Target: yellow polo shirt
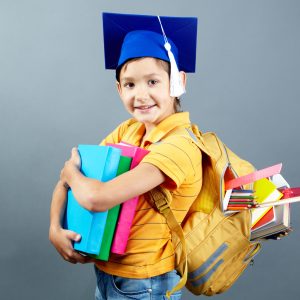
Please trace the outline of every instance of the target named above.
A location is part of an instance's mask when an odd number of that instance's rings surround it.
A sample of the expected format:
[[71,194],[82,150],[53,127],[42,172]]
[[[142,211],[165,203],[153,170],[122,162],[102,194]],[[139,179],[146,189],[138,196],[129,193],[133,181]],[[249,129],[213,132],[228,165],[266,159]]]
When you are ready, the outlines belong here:
[[[176,218],[179,223],[181,223],[194,200],[201,190],[202,181],[201,150],[192,142],[187,130],[191,129],[191,125],[188,112],[182,112],[173,114],[165,119],[152,130],[145,141],[141,145],[141,141],[145,132],[145,128],[143,124],[132,119],[126,121],[119,126],[106,138],[100,143],[104,145],[107,143],[116,143],[123,141],[150,150],[150,153],[141,161],[145,163],[151,163],[161,170],[168,177],[163,185],[172,191],[172,199],[171,206]],[[110,258],[108,262],[98,261],[97,266],[107,273],[119,276],[131,278],[147,278],[165,273],[175,269],[175,257],[169,228],[164,217],[151,206],[145,199],[143,194],[139,199],[128,242],[125,255],[119,255],[111,254]],[[147,180],[145,177],[140,180]]]

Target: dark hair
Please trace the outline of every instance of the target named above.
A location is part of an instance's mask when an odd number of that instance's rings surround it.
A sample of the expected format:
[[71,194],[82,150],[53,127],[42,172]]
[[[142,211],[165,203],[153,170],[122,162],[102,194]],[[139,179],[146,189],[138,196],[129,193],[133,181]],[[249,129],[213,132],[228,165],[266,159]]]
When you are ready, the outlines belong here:
[[[116,79],[119,83],[120,81],[120,73],[123,67],[126,67],[129,62],[135,61],[146,57],[139,57],[137,58],[133,58],[126,61],[116,69]],[[170,79],[170,63],[166,61],[157,58],[153,58],[158,62],[159,62],[163,69],[168,73]],[[175,97],[174,102],[174,108],[175,112],[181,112],[181,104],[180,99],[179,97]]]

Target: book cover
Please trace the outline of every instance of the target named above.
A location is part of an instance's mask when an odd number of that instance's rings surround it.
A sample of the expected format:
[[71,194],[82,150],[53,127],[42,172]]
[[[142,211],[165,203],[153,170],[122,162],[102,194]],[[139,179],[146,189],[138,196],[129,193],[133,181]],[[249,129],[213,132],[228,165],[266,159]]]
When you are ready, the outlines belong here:
[[275,208],[273,207],[251,228],[251,232],[253,232],[260,229],[264,227],[272,222],[274,222],[276,218],[275,212]]
[[[274,211],[275,217],[271,222],[267,223],[262,226],[258,227],[260,221],[264,219],[268,215],[270,211],[252,228],[251,233],[251,239],[255,239],[270,236],[279,232],[283,232],[289,230],[290,226],[290,204],[283,204],[285,205],[274,206],[272,207]],[[290,187],[286,181],[281,174],[277,174],[273,176],[272,175],[271,180],[275,185],[279,189],[289,189]],[[282,199],[284,199],[286,195],[283,193]]]
[[[81,252],[89,254],[98,254],[100,250],[100,246],[102,241],[104,229],[108,212],[91,212],[80,205],[76,200],[71,190],[69,189],[67,197],[67,204],[65,212],[65,221],[64,219],[65,228],[71,230],[80,234],[82,239],[78,242],[74,242],[74,249]],[[120,150],[112,147],[93,145],[79,145],[78,148],[79,154],[81,158],[81,171],[85,176],[99,180],[103,182],[113,179],[116,175],[119,163],[121,152]]]
[[273,207],[273,208],[275,212],[275,219],[269,223],[265,224],[265,225],[260,227],[253,231],[251,231],[251,239],[263,238],[277,233],[286,231],[290,226],[290,220],[289,207],[288,210],[285,206],[290,204],[284,204],[286,205],[282,205]]
[[[120,212],[113,241],[112,243],[111,252],[117,254],[124,254],[126,250],[127,243],[135,212],[138,201],[138,196],[137,196],[122,203]],[[117,144],[106,144],[121,149],[123,155],[130,157],[132,157],[132,162],[130,168],[131,169],[137,166],[140,162],[149,152],[148,150],[123,142]]]
[[[254,187],[256,198],[256,202],[259,204],[270,202],[278,200],[282,197],[282,193],[280,193],[277,189],[276,185],[266,178],[261,179],[254,182]],[[272,209],[272,206],[268,207],[258,208],[251,209],[252,220],[252,224],[251,227],[255,226],[255,225],[268,211]]]
[[[108,212],[103,237],[102,243],[101,244],[100,253],[97,255],[90,255],[93,257],[100,260],[108,261],[112,242],[119,214],[120,209],[120,205],[117,205],[108,210]],[[120,159],[118,168],[116,176],[117,176],[124,173],[130,169],[130,167],[132,159],[131,157],[121,156]]]

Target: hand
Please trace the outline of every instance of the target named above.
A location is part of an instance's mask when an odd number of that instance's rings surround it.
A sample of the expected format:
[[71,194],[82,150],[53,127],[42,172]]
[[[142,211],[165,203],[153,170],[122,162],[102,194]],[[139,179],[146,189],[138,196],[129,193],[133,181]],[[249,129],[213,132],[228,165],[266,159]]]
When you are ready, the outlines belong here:
[[59,253],[65,261],[67,261],[73,264],[80,263],[84,264],[94,262],[94,261],[95,260],[90,257],[82,255],[74,250],[73,248],[72,241],[80,241],[80,235],[72,231],[63,229],[64,228],[51,228],[50,226],[49,235],[49,239]]
[[74,147],[73,149],[72,147],[71,155],[70,159],[66,161],[64,167],[61,171],[60,176],[60,178],[66,188],[69,187],[68,183],[74,171],[80,170],[81,162],[80,156],[76,147]]

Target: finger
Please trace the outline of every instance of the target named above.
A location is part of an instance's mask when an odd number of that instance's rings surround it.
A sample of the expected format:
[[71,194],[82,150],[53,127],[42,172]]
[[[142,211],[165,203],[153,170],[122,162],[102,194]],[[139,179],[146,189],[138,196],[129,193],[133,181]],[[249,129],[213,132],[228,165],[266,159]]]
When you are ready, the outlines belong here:
[[74,164],[78,167],[76,168],[80,168],[81,164],[81,160],[78,150],[78,148],[74,147],[72,148],[72,152],[71,159],[73,163],[76,163]]
[[74,264],[77,264],[77,261],[74,257],[73,259],[73,254],[71,257],[66,255],[67,256],[63,256],[63,259],[67,262]]
[[83,255],[76,251],[72,249],[69,249],[64,253],[63,258],[68,262],[76,264],[76,263],[80,263],[84,264],[90,261],[91,259],[90,257]]
[[78,152],[77,147],[73,147],[71,151],[71,156],[75,156],[75,157],[79,155]]
[[73,258],[73,254],[74,250],[72,249],[68,249],[66,250],[65,250],[61,252],[60,253],[60,254],[65,261],[75,264],[76,262],[77,261]]
[[66,229],[66,234],[67,238],[73,241],[78,242],[81,240],[81,235],[73,231],[67,230]]
[[99,262],[97,259],[89,257],[91,258],[89,259],[88,263],[92,263],[97,264],[95,263]]
[[90,262],[91,258],[87,256],[81,255],[81,254],[74,251],[72,258],[73,259],[77,262],[83,264]]
[[65,259],[65,261],[73,264],[77,264],[77,261],[73,259]]
[[98,261],[98,260],[89,256],[86,256],[85,259],[84,263],[95,263],[95,265]]

